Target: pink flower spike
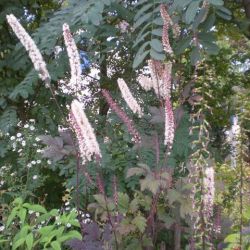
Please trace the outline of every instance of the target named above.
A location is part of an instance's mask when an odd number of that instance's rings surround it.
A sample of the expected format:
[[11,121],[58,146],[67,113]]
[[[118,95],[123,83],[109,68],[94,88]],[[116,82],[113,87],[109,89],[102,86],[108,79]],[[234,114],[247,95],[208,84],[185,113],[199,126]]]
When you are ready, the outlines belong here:
[[164,144],[169,146],[170,147],[172,146],[174,138],[175,127],[174,118],[171,102],[169,98],[166,98],[165,103],[165,137]]
[[132,121],[127,115],[119,106],[113,99],[110,94],[108,90],[103,89],[102,92],[102,93],[110,107],[124,123],[127,127],[128,131],[133,137],[133,141],[136,143],[140,143],[141,141],[141,139],[139,133],[134,126],[133,122]]

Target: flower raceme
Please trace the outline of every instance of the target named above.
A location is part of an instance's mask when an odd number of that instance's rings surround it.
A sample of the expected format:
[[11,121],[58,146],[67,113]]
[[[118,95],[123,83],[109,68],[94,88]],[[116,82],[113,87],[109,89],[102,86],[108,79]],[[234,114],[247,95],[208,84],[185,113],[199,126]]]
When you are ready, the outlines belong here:
[[141,139],[139,133],[134,126],[133,122],[132,121],[127,115],[119,106],[113,99],[110,94],[108,90],[103,89],[102,91],[102,95],[103,95],[110,107],[124,123],[127,127],[128,131],[133,137],[133,141],[136,143],[140,143]]
[[204,215],[208,221],[213,215],[213,209],[215,192],[214,173],[214,168],[212,167],[207,167],[205,170],[205,175],[203,180],[204,188],[204,195],[203,199],[204,205]]
[[9,14],[11,15],[7,15],[7,20],[12,29],[28,53],[31,60],[34,66],[35,70],[39,73],[39,77],[45,82],[47,88],[49,86],[50,82],[50,76],[43,58],[40,52],[32,38],[30,36],[22,26],[17,19],[13,14]]
[[85,113],[84,112],[82,103],[81,103],[77,100],[73,100],[69,117],[69,121],[76,135],[83,164],[91,160],[91,159],[93,155],[98,162],[102,156],[100,150],[96,137],[94,133],[94,130],[88,120]]
[[141,116],[142,118],[143,114],[142,110],[140,106],[136,100],[133,96],[125,81],[123,79],[120,78],[117,80],[118,84],[118,85],[122,94],[122,96],[126,102],[127,104],[133,112],[133,113],[137,113],[140,118]]
[[165,101],[165,137],[164,144],[169,146],[170,147],[172,146],[174,138],[175,125],[174,120],[174,116],[172,107],[170,99],[167,97]]
[[69,28],[68,24],[64,23],[63,26],[63,35],[66,47],[70,65],[71,73],[71,78],[68,84],[67,85],[67,89],[68,87],[70,93],[74,93],[78,92],[82,89],[81,86],[81,75],[82,71],[81,67],[80,56],[78,52],[76,44],[73,38]]

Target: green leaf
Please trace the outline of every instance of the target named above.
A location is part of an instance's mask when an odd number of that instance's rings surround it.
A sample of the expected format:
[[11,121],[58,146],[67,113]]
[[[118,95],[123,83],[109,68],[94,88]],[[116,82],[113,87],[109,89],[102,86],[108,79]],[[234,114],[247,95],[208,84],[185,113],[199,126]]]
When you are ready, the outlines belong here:
[[222,11],[218,10],[217,9],[216,14],[222,18],[223,19],[227,20],[231,20],[231,16],[227,14],[226,14]]
[[141,175],[146,174],[146,173],[145,169],[137,167],[133,167],[135,168],[129,168],[127,172],[126,178],[129,178],[135,175]]
[[7,133],[12,131],[15,126],[16,128],[17,122],[17,116],[16,109],[13,107],[8,107],[2,114],[0,117],[0,131],[4,132],[2,133]]
[[104,195],[100,194],[95,194],[97,195],[93,195],[93,196],[98,203],[98,204],[104,208],[106,207],[106,203]]
[[139,9],[134,17],[135,22],[137,19],[138,21],[138,19],[141,15],[145,15],[145,12],[150,9],[153,5],[153,3],[149,3],[144,5],[143,6],[143,7]]
[[32,250],[34,240],[33,235],[32,233],[29,233],[26,238],[25,240],[27,247],[28,250]]
[[199,8],[200,1],[195,1],[191,2],[186,11],[185,18],[187,24],[189,24],[194,21],[194,19]]
[[54,250],[61,250],[61,246],[59,242],[58,241],[55,241],[51,242],[51,245]]
[[193,28],[194,30],[197,29],[198,26],[203,22],[204,22],[209,10],[209,8],[202,8],[199,13],[196,17],[193,23]]
[[153,176],[149,175],[144,179],[140,180],[141,190],[141,191],[148,190],[152,192],[154,194],[156,194],[159,188],[160,184],[160,182],[152,177]]
[[219,48],[216,44],[211,42],[201,41],[201,43],[207,53],[213,55],[217,55],[219,52]]
[[127,194],[123,193],[120,193],[119,191],[118,196],[118,207],[119,211],[123,214],[128,212],[129,206],[129,198]]
[[190,58],[191,64],[194,65],[198,62],[201,58],[200,52],[198,47],[194,47],[191,51]]
[[145,230],[146,226],[146,222],[147,222],[145,218],[143,216],[139,215],[138,215],[132,220],[132,224],[133,224],[138,228],[141,233],[143,233]]
[[153,49],[151,49],[150,52],[151,59],[152,58],[156,60],[162,61],[166,58],[165,53],[159,53]]
[[178,55],[182,54],[185,50],[186,49],[188,48],[191,42],[192,38],[191,36],[188,36],[182,39],[177,43],[175,48],[174,50],[176,55]]
[[153,35],[157,36],[162,37],[162,28],[156,28],[158,29],[153,29],[152,32]]
[[64,233],[62,236],[57,238],[57,241],[62,243],[63,242],[73,239],[77,239],[81,240],[82,239],[82,235],[77,231],[75,230],[73,230],[67,233]]
[[147,50],[141,54],[137,53],[133,62],[133,68],[137,68],[143,61],[149,53],[151,51]]
[[148,13],[142,16],[136,21],[134,25],[134,29],[136,29],[145,22],[147,21],[148,22],[152,15],[151,11],[150,13]]
[[8,218],[6,223],[6,227],[10,227],[9,226],[17,214],[18,210],[17,206],[16,208],[15,206],[12,211],[11,212],[11,213]]
[[208,0],[209,3],[215,5],[220,6],[224,5],[224,4],[223,0]]
[[14,250],[18,248],[19,247],[24,244],[25,240],[25,238],[20,238],[20,239],[14,242],[12,248],[12,250]]
[[130,211],[133,213],[135,213],[139,208],[139,204],[137,198],[136,198],[134,199],[133,199],[129,206]]
[[239,233],[233,233],[235,234],[231,234],[226,237],[224,241],[227,243],[234,243],[238,242],[240,234],[239,236]]
[[156,39],[152,39],[150,43],[151,47],[156,51],[159,52],[163,52],[163,48],[162,43],[160,40]]
[[[40,205],[30,205],[27,207],[30,211],[31,210],[35,212],[43,213],[47,213],[47,210],[43,207]],[[24,207],[26,206],[25,204]]]
[[180,200],[181,198],[181,194],[177,191],[174,189],[169,189],[167,195],[170,206],[171,205],[175,202]]
[[216,18],[214,13],[213,13],[210,15],[209,16],[202,24],[201,27],[202,28],[206,31],[210,31],[213,26],[214,26]]
[[184,8],[192,2],[194,0],[175,0],[174,3],[175,6],[178,7]]
[[27,210],[25,208],[21,208],[18,213],[19,214],[17,214],[20,219],[22,224],[24,224],[25,218],[26,218]]

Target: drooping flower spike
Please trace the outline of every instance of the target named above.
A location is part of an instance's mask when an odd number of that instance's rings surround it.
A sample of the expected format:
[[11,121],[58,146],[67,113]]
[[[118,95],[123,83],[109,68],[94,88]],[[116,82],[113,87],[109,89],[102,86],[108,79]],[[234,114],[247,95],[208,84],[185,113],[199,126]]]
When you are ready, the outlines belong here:
[[40,78],[45,82],[47,88],[49,86],[51,77],[47,69],[46,64],[40,52],[32,38],[30,36],[22,26],[17,19],[13,14],[9,14],[11,15],[7,15],[7,20],[12,29],[28,53],[31,60],[33,64],[35,69],[38,73]]

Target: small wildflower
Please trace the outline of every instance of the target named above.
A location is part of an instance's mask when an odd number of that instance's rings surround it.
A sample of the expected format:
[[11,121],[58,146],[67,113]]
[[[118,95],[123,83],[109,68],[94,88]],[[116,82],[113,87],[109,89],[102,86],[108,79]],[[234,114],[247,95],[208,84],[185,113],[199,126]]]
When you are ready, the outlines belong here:
[[22,146],[26,146],[26,141],[22,140],[24,141],[21,142]]
[[70,228],[71,226],[70,222],[69,224],[68,222],[66,225],[67,228]]
[[31,162],[30,164],[29,162],[27,165],[28,168],[31,168],[32,166]]
[[38,142],[41,140],[39,139],[41,138],[37,137],[34,139]]
[[15,140],[15,136],[11,136],[10,139],[11,140]]
[[23,135],[21,133],[17,133],[17,137],[19,138]]
[[34,165],[36,164],[36,161],[31,161],[31,164]]
[[52,164],[51,160],[47,160],[47,164],[51,165]]
[[41,163],[41,160],[37,160],[36,163],[39,164]]
[[24,128],[29,128],[29,126],[30,125],[26,124],[25,123]]
[[32,124],[30,127],[31,132],[32,131],[36,129],[35,128]]
[[31,178],[34,180],[35,180],[39,177],[36,175],[35,175]]

